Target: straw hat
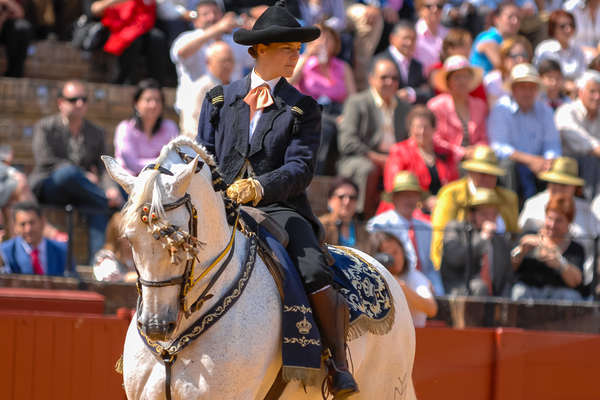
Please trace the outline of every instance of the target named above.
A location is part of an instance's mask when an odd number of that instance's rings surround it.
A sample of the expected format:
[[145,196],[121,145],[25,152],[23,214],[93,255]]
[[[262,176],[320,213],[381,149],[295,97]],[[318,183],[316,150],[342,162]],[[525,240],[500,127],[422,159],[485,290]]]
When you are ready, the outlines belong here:
[[479,145],[475,149],[472,158],[461,163],[461,165],[464,170],[498,176],[504,176],[506,171],[498,166],[498,161],[494,152],[489,146]]
[[392,202],[393,193],[410,191],[417,192],[423,195],[424,193],[420,185],[416,176],[412,172],[406,171],[400,171],[395,177],[393,183],[393,187],[391,192],[386,192],[382,195],[382,199],[387,202]]
[[477,188],[477,190],[473,193],[469,199],[468,203],[469,207],[473,207],[485,205],[491,205],[496,206],[500,204],[500,200],[495,190],[490,189],[486,188]]
[[470,70],[472,74],[472,78],[468,90],[469,93],[481,84],[483,77],[483,70],[477,67],[471,66],[467,58],[461,55],[455,55],[447,58],[444,63],[443,67],[433,72],[432,81],[433,86],[440,92],[448,92],[449,90],[447,84],[447,78],[450,73],[462,70]]
[[511,86],[516,83],[524,82],[528,82],[538,84],[536,85],[541,85],[541,81],[538,72],[534,66],[528,63],[522,63],[514,66],[510,73],[510,77],[509,81]]
[[539,179],[549,182],[567,185],[582,186],[584,185],[584,180],[578,177],[578,166],[576,160],[569,157],[560,157],[555,159],[551,168],[549,171],[543,172],[538,175]]

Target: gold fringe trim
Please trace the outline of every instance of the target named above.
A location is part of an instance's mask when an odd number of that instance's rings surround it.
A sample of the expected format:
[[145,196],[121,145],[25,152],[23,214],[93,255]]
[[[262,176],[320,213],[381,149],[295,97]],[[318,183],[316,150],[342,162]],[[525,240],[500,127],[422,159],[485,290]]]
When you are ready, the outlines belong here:
[[123,373],[123,355],[121,355],[118,360],[117,360],[115,365],[114,368],[116,372],[122,375]]
[[290,366],[282,366],[282,377],[285,382],[296,380],[307,386],[320,386],[325,375],[324,370],[315,368],[300,367]]
[[366,332],[369,332],[376,335],[384,335],[389,332],[394,324],[395,318],[395,312],[393,300],[390,293],[391,307],[387,316],[379,320],[375,320],[363,314],[351,323],[348,329],[347,336],[347,341],[351,341],[361,336]]

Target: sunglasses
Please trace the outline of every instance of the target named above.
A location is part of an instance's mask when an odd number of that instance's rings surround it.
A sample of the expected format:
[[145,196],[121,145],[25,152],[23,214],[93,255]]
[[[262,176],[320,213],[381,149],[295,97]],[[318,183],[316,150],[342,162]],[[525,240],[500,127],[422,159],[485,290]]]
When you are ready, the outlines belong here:
[[340,195],[336,195],[334,196],[340,200],[344,200],[343,199],[347,198],[352,201],[356,201],[358,197],[357,195],[341,194]]
[[88,97],[86,96],[77,96],[75,97],[61,97],[65,100],[69,102],[74,104],[75,103],[79,100],[80,100],[84,103],[86,103],[88,99]]
[[383,75],[378,78],[383,81],[387,80],[398,81],[399,81],[399,77],[395,75]]
[[511,53],[513,54],[508,54],[508,57],[514,59],[518,58],[529,59],[529,54],[527,53]]
[[568,27],[572,29],[574,29],[574,24],[570,23],[566,23],[558,25],[559,28],[564,30],[565,29]]
[[430,4],[424,4],[424,7],[428,9],[433,10],[437,9],[438,10],[442,10],[443,8],[443,4],[437,3],[432,3]]

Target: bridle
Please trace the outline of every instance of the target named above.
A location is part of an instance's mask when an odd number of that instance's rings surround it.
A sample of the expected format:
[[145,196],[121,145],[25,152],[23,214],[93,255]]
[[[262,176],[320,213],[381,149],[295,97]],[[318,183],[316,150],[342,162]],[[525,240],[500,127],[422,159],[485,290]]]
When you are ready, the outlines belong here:
[[[163,246],[169,251],[171,264],[176,265],[182,261],[178,254],[182,250],[185,254],[185,266],[183,274],[169,279],[156,281],[143,279],[140,274],[137,265],[135,268],[138,276],[136,284],[138,295],[138,314],[141,310],[142,287],[163,287],[179,285],[179,301],[181,309],[187,318],[213,296],[209,291],[221,275],[233,256],[235,245],[235,235],[239,214],[237,215],[228,244],[213,261],[198,277],[194,277],[194,269],[198,251],[205,244],[197,239],[198,225],[197,211],[191,200],[190,194],[186,192],[182,197],[170,203],[161,204],[165,212],[184,206],[189,214],[188,225],[188,232],[181,230],[178,226],[166,223],[154,213],[150,213],[151,203],[144,203],[141,207],[141,219],[143,223],[147,224],[154,239],[162,242]],[[189,292],[199,281],[210,273],[222,261],[220,266],[198,298],[188,307],[186,297]],[[174,175],[171,171],[157,164],[150,164],[143,169],[153,169],[168,175]],[[203,165],[199,164],[195,172],[200,171]],[[180,156],[185,153],[178,152]],[[185,162],[189,161],[182,157]]]

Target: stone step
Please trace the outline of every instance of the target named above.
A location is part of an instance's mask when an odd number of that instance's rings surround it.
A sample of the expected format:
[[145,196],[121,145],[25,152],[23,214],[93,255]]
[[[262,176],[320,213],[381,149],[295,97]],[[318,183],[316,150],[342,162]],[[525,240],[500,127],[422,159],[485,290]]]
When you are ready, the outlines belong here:
[[[25,65],[25,76],[34,78],[60,80],[73,79],[78,79],[97,82],[105,82],[109,80],[116,61],[115,57],[101,51],[91,52],[84,52],[72,47],[70,43],[49,39],[32,43],[29,47]],[[3,47],[0,51],[0,71],[4,71],[6,67],[6,59]]]

